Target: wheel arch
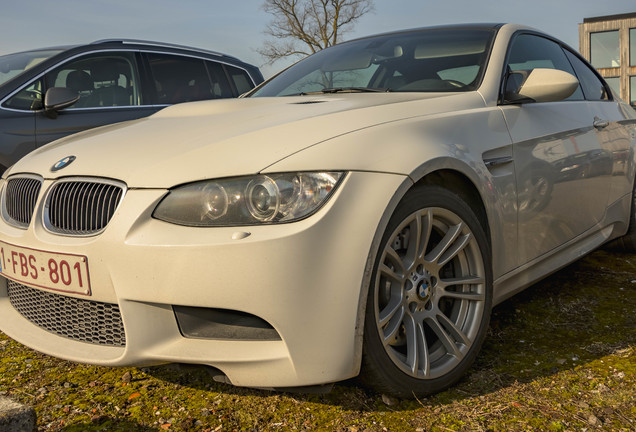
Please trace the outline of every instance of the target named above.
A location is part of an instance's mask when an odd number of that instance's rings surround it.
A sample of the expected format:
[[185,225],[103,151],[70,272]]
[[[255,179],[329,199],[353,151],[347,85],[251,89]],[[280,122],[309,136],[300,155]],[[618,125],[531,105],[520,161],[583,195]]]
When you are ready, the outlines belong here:
[[462,170],[455,166],[459,161],[448,159],[451,163],[447,165],[440,160],[434,161],[435,168],[420,167],[403,182],[389,201],[377,227],[367,258],[361,286],[356,319],[354,357],[354,365],[357,375],[360,370],[362,362],[364,324],[367,300],[375,259],[384,233],[391,217],[399,204],[409,191],[427,185],[436,185],[441,186],[456,194],[470,206],[482,225],[486,234],[489,249],[492,248],[491,232],[487,210],[482,192],[473,179]]

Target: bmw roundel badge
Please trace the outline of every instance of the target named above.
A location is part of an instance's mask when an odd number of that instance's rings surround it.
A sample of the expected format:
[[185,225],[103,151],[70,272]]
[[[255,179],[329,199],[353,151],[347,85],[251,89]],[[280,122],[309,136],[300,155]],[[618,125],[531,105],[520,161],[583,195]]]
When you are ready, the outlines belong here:
[[76,158],[75,156],[68,156],[58,161],[51,167],[51,171],[54,172],[60,170],[64,168],[73,162]]

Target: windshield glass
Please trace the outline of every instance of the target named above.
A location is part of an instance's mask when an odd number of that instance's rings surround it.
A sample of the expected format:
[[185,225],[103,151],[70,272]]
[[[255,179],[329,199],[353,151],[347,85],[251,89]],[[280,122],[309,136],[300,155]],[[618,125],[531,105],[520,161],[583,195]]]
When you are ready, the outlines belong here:
[[254,93],[252,97],[298,95],[320,93],[383,91],[402,92],[446,92],[471,91],[479,86],[494,34],[494,30],[462,29],[430,29],[377,36],[343,43],[319,52],[299,62],[272,79]]
[[61,52],[63,50],[42,50],[40,51],[33,51],[10,54],[4,56],[0,56],[0,86],[12,78],[43,61]]

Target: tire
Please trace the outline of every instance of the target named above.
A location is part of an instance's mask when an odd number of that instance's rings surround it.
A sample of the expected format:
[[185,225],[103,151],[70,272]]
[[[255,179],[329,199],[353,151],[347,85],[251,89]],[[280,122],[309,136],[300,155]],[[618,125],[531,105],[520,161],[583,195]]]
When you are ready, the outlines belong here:
[[629,223],[628,231],[625,235],[614,240],[608,243],[605,248],[613,251],[629,253],[636,253],[636,180],[632,194],[632,199]]
[[489,245],[483,228],[475,214],[460,197],[438,186],[428,185],[411,190],[404,198],[389,221],[376,257],[366,307],[363,346],[362,380],[379,392],[403,398],[423,396],[443,390],[457,381],[467,370],[474,361],[486,335],[492,306],[492,271]]

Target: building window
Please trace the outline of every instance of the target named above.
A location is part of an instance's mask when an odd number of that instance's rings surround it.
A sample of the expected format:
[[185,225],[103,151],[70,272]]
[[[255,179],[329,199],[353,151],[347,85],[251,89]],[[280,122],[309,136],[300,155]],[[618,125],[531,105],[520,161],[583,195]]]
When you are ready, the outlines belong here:
[[630,65],[632,66],[636,66],[636,29],[630,29]]
[[610,87],[615,93],[619,98],[620,96],[620,77],[606,77],[605,80]]
[[636,109],[636,76],[632,76],[631,78],[630,76],[630,103],[632,107]]
[[610,31],[606,32],[590,33],[591,51],[591,64],[596,68],[612,68],[620,66],[619,32],[619,31]]

